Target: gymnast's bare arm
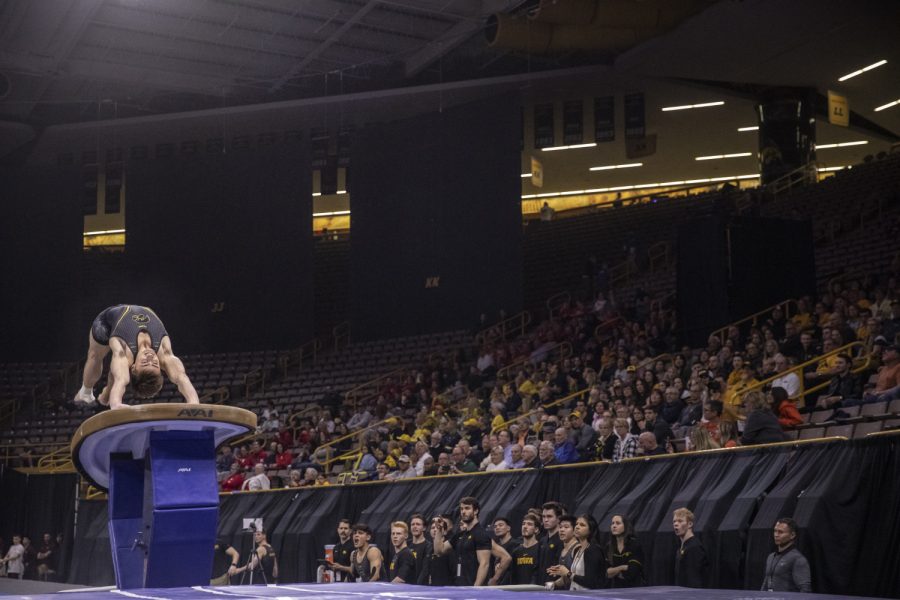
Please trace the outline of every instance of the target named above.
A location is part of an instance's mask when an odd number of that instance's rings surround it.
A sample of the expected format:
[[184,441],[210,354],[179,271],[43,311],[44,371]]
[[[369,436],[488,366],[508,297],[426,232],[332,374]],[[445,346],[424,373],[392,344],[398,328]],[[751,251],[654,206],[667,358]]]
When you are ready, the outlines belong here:
[[160,344],[158,355],[160,363],[160,368],[164,372],[171,382],[175,384],[187,403],[192,404],[200,404],[198,395],[185,371],[183,363],[178,357],[173,354],[169,337],[165,337]]

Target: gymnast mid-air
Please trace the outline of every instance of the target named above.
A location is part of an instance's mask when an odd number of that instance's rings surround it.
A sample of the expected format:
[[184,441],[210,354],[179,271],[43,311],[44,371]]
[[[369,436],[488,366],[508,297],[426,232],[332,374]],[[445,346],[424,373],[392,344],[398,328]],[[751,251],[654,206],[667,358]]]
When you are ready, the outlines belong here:
[[[152,309],[136,305],[117,305],[104,310],[94,319],[89,336],[89,350],[84,368],[82,386],[74,400],[76,405],[86,406],[98,401],[112,409],[130,408],[122,400],[129,382],[136,398],[151,398],[158,394],[163,385],[163,372],[175,385],[188,404],[199,404],[198,395],[186,373],[182,361],[173,354],[169,336],[162,322]],[[107,382],[97,399],[94,395],[93,388],[102,375],[104,357],[112,352]]]

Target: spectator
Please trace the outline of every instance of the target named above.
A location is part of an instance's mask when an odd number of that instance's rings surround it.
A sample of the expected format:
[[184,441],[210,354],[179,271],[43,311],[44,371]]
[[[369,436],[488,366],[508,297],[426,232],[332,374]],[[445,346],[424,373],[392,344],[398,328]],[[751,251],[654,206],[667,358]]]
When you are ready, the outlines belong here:
[[603,460],[612,461],[616,443],[618,438],[613,432],[612,419],[611,418],[604,418],[600,423],[598,427],[598,437],[595,446],[595,454],[596,460]]
[[22,543],[22,537],[15,533],[12,538],[12,544],[8,550],[4,558],[0,559],[0,564],[5,565],[7,572],[7,577],[11,578],[22,579],[24,575],[25,569],[24,556],[25,558],[25,549]]
[[230,446],[226,444],[222,448],[216,460],[216,470],[220,473],[226,473],[230,471],[231,464],[235,461],[235,457]]
[[659,419],[657,411],[655,407],[649,405],[644,407],[644,425],[645,431],[653,432],[659,446],[665,447],[670,440],[675,437],[670,426],[665,420]]
[[685,406],[681,399],[677,388],[670,386],[665,390],[664,403],[660,410],[660,417],[671,426],[677,423]]
[[742,445],[749,445],[771,443],[784,441],[785,437],[777,418],[770,408],[766,399],[760,391],[750,391],[745,396],[745,405],[749,414],[745,426],[742,438]]
[[525,464],[523,453],[523,447],[518,444],[512,444],[510,453],[511,457],[511,461],[508,465],[510,469],[519,469],[524,468]]
[[558,427],[554,434],[554,455],[558,464],[568,464],[578,462],[580,457],[573,443],[568,438],[568,432],[564,427]]
[[796,405],[796,401],[788,397],[787,391],[780,387],[773,387],[770,391],[772,401],[772,405],[778,417],[778,421],[781,426],[785,428],[795,427],[804,423]]
[[245,480],[244,475],[238,462],[233,462],[228,475],[222,482],[222,491],[228,492],[232,492],[241,490]]
[[492,448],[489,459],[489,461],[484,470],[487,472],[491,472],[501,470],[507,470],[509,467],[503,457],[503,450],[499,445]]
[[713,439],[708,429],[699,426],[694,428],[690,431],[689,440],[689,449],[692,451],[697,451],[719,449],[720,445]]
[[289,480],[286,486],[288,488],[298,488],[303,486],[303,482],[300,471],[296,469],[292,469],[289,474]]
[[538,449],[538,458],[543,468],[544,467],[553,466],[561,463],[556,459],[554,446],[553,443],[548,440],[544,440],[540,442]]
[[543,466],[538,457],[538,452],[534,445],[528,444],[522,447],[522,459],[523,465],[519,468],[540,468]]
[[900,356],[897,345],[886,345],[882,352],[882,367],[878,372],[875,389],[864,397],[864,402],[868,403],[892,400],[900,396]]
[[42,542],[36,556],[37,562],[37,575],[39,579],[46,581],[57,572],[58,558],[58,545],[50,533],[43,533]]
[[665,448],[659,446],[653,433],[645,431],[638,436],[638,446],[641,456],[654,456],[667,454]]
[[779,352],[774,357],[774,367],[779,376],[772,381],[771,386],[784,388],[790,398],[797,398],[800,393],[800,377],[793,371],[787,371],[791,365],[789,359]]
[[715,400],[711,400],[704,403],[703,414],[703,419],[700,426],[707,429],[711,437],[716,443],[720,443],[719,426],[723,409],[723,402]]
[[257,463],[254,467],[254,475],[247,479],[243,484],[241,488],[243,490],[256,491],[267,490],[271,489],[271,483],[265,472],[265,465],[262,463]]
[[413,478],[417,476],[415,469],[411,464],[411,460],[409,456],[404,454],[399,457],[397,462],[398,464],[398,469],[388,474],[384,479],[393,480],[399,480]]
[[577,451],[582,462],[593,460],[595,452],[595,447],[597,435],[593,428],[584,421],[584,415],[580,412],[576,410],[569,414],[568,419],[570,431],[569,436],[569,440],[574,444]]
[[723,448],[728,448],[737,447],[739,444],[739,434],[736,422],[722,420],[719,424],[719,442]]
[[617,440],[616,439],[613,455],[612,462],[619,462],[624,459],[628,458],[632,458],[636,455],[637,447],[637,438],[629,432],[629,426],[627,420],[618,418],[614,422],[614,429]]
[[610,524],[610,538],[606,558],[607,563],[606,574],[610,587],[617,588],[640,587],[644,585],[644,557],[642,549],[634,533],[631,521],[623,515],[613,515]]
[[457,474],[460,473],[468,473],[477,471],[478,467],[473,461],[466,456],[463,448],[460,444],[453,448],[450,458],[451,460],[450,469],[451,473]]

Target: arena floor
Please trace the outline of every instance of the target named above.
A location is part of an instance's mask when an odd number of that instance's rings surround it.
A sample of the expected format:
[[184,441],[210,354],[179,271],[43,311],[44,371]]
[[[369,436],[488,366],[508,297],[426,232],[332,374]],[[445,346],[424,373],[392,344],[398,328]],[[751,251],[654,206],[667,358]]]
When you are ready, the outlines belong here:
[[140,600],[197,600],[211,598],[294,600],[347,600],[358,598],[410,600],[498,600],[509,599],[522,600],[555,597],[593,598],[599,600],[636,600],[644,598],[655,598],[671,600],[776,600],[780,599],[809,600],[821,600],[845,598],[845,596],[810,594],[765,592],[741,590],[698,590],[675,587],[652,587],[623,590],[604,590],[577,592],[550,592],[532,587],[525,589],[515,589],[447,587],[435,588],[407,585],[393,585],[385,583],[345,584],[296,584],[286,585],[217,587],[199,586],[188,588],[146,589],[123,591],[106,588],[81,590],[51,594],[18,596],[32,600],[83,600],[103,598],[110,600],[129,598]]

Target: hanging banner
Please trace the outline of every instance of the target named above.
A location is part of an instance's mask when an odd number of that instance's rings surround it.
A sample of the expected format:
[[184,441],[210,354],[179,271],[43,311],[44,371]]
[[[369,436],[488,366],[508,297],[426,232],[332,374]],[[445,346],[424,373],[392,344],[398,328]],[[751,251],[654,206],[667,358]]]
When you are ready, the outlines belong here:
[[583,142],[583,104],[582,100],[570,100],[563,103],[563,145],[579,144]]
[[829,123],[840,126],[849,127],[849,114],[850,114],[847,97],[828,91],[828,117]]
[[645,113],[645,101],[643,92],[624,95],[625,138],[633,137],[640,138],[646,134]]
[[532,185],[539,188],[543,186],[543,168],[542,164],[539,160],[534,157],[531,157],[531,179]]
[[614,96],[603,96],[594,99],[594,139],[596,143],[610,142],[615,140]]
[[534,147],[538,149],[546,147],[553,146],[555,137],[554,132],[554,107],[552,103],[540,104],[534,106]]

